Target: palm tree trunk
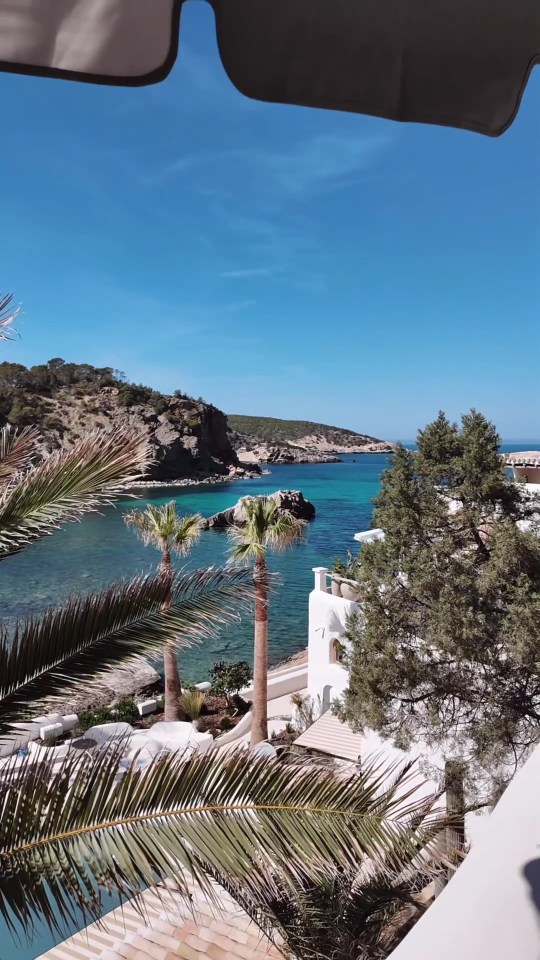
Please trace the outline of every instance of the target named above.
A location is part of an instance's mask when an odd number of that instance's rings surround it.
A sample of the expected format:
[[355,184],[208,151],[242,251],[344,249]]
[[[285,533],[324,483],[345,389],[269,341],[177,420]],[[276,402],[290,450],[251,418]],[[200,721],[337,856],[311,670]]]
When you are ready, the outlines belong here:
[[268,666],[268,585],[265,558],[259,558],[255,563],[254,577],[255,591],[254,665],[253,678],[253,695],[251,741],[251,747],[268,738],[267,706]]
[[[164,648],[163,660],[164,664],[164,684],[165,688],[164,701],[164,721],[178,721],[180,717],[179,699],[181,695],[181,685],[177,657],[177,650],[173,643],[167,643]],[[171,557],[169,551],[164,551],[160,568],[162,576],[167,579],[169,586],[168,597],[163,606],[167,608],[170,604],[170,591],[172,587],[172,570]]]

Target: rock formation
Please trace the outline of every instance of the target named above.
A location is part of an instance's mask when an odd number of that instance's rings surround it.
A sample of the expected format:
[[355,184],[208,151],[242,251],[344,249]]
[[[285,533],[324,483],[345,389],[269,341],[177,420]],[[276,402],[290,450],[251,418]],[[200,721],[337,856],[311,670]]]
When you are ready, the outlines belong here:
[[29,369],[20,364],[0,363],[0,427],[6,422],[19,428],[34,424],[42,433],[42,453],[51,452],[91,432],[129,426],[148,432],[155,458],[146,479],[152,481],[173,481],[183,478],[200,479],[211,476],[228,476],[231,470],[243,468],[231,444],[226,416],[213,405],[179,394],[170,396],[140,385],[126,383],[123,375],[109,368],[96,368],[86,364],[71,364],[58,358]]
[[270,464],[338,462],[342,454],[358,454],[391,453],[394,449],[394,444],[346,429],[304,421],[282,420],[270,418],[232,415],[228,417],[230,429],[230,439],[241,463],[247,465],[266,463]]
[[[311,502],[305,499],[301,491],[280,490],[268,495],[269,499],[275,500],[280,510],[291,514],[297,519],[311,521],[315,516],[315,507]],[[222,529],[232,525],[241,525],[246,522],[247,518],[245,506],[246,501],[257,499],[256,497],[243,497],[233,507],[220,512],[205,520],[203,529]]]

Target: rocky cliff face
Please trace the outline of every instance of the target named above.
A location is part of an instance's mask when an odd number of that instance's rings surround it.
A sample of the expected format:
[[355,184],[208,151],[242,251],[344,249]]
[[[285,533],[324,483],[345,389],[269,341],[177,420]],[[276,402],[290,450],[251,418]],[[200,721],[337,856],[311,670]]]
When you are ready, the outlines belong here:
[[162,481],[227,474],[231,468],[239,465],[238,458],[230,443],[225,416],[221,411],[203,402],[165,397],[166,409],[158,414],[155,408],[147,404],[135,404],[126,409],[118,404],[118,388],[109,387],[90,397],[77,398],[61,393],[52,399],[53,412],[61,424],[59,429],[45,431],[49,447],[55,448],[63,438],[69,440],[94,429],[105,429],[122,425],[128,425],[148,431],[154,451],[155,460],[147,479]]
[[336,462],[344,454],[390,453],[395,449],[392,443],[346,429],[308,421],[301,421],[239,415],[229,415],[228,419],[231,430],[231,442],[242,464],[270,463],[297,463]]
[[308,437],[303,445],[282,442],[278,444],[272,444],[231,432],[230,439],[240,461],[244,466],[265,463],[270,464],[339,462],[341,454],[391,453],[394,449],[393,445],[384,441],[371,441],[350,446],[337,444],[333,445],[315,438],[311,443]]
[[146,479],[154,481],[173,481],[185,478],[196,479],[238,472],[241,468],[237,455],[231,444],[225,415],[212,405],[184,396],[167,396],[147,388],[125,383],[106,367],[102,370],[85,365],[66,364],[60,360],[29,369],[16,364],[0,364],[0,425],[10,423],[18,427],[33,425],[38,426],[43,438],[42,453],[53,451],[92,431],[107,430],[122,426],[130,426],[148,432],[156,459]]

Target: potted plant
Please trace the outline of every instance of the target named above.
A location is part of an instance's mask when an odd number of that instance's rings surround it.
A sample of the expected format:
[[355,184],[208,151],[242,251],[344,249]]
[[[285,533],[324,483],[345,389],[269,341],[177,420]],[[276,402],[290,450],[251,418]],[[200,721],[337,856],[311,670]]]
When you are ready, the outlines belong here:
[[333,595],[340,596],[345,599],[353,601],[358,601],[360,597],[358,585],[358,579],[360,568],[360,558],[347,551],[347,558],[346,563],[338,558],[334,563],[332,569],[332,583],[331,590]]

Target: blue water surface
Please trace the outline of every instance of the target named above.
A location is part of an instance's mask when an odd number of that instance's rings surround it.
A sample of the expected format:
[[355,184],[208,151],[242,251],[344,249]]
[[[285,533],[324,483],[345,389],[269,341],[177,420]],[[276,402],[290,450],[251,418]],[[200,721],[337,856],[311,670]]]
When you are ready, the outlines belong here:
[[[241,495],[266,493],[281,489],[298,489],[315,504],[317,516],[307,529],[305,541],[270,559],[270,567],[280,575],[282,585],[273,597],[270,613],[270,658],[274,663],[304,647],[307,641],[307,601],[313,578],[312,567],[331,563],[334,558],[355,549],[354,533],[369,526],[372,513],[372,499],[379,488],[380,473],[388,463],[385,455],[364,455],[335,464],[285,465],[272,468],[272,473],[259,479],[188,488],[150,488],[137,490],[138,500],[123,498],[101,515],[92,514],[28,548],[2,565],[0,580],[0,604],[4,617],[19,617],[40,611],[47,605],[61,601],[72,591],[89,591],[155,567],[159,559],[157,551],[142,544],[125,525],[123,517],[131,508],[177,500],[179,513],[199,512],[207,516],[232,505]],[[210,665],[220,657],[252,659],[252,625],[249,619],[225,631],[216,639],[181,654],[184,678],[194,681],[205,679]],[[227,535],[219,531],[204,532],[189,558],[177,562],[192,567],[220,564],[226,561],[231,546]]]

